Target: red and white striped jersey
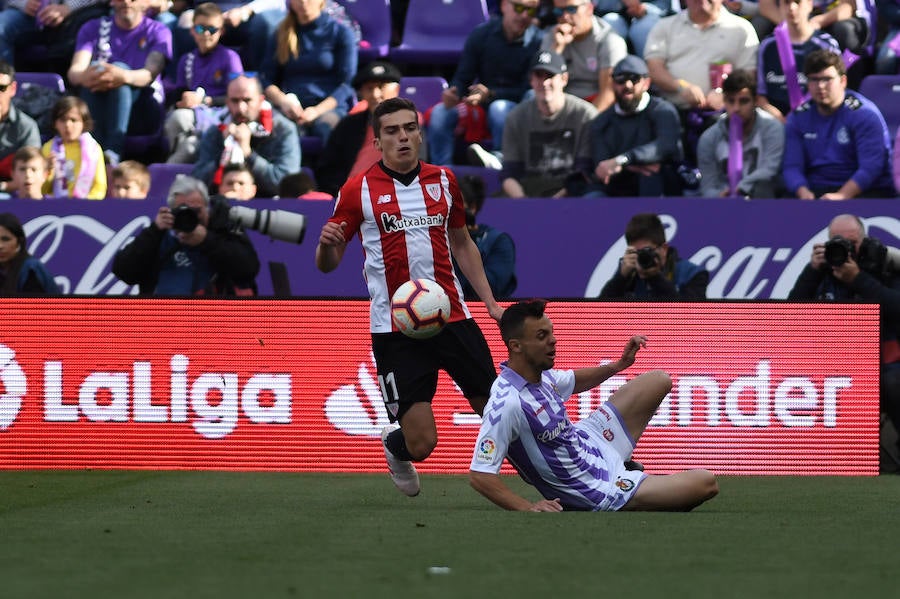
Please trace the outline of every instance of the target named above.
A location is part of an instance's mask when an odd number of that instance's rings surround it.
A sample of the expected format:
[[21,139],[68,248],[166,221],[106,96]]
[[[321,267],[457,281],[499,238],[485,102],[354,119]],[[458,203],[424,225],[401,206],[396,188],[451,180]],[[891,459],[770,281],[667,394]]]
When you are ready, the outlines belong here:
[[395,290],[406,281],[418,278],[428,278],[439,283],[451,300],[450,322],[472,317],[464,302],[462,288],[451,263],[448,229],[466,227],[462,196],[453,173],[447,168],[420,162],[421,169],[417,177],[407,186],[386,173],[379,162],[346,182],[339,192],[331,222],[347,222],[344,233],[347,242],[357,233],[361,239],[365,256],[364,272],[370,296],[370,324],[372,333],[394,331],[390,314],[390,301]]

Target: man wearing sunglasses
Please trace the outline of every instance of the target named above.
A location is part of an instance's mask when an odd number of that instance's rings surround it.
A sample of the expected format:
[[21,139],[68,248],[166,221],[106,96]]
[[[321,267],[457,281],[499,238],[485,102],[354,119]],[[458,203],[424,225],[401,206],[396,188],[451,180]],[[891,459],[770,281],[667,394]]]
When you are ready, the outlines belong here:
[[569,80],[565,92],[591,102],[601,112],[614,103],[611,75],[614,65],[627,55],[626,42],[613,29],[611,25],[593,14],[593,5],[590,0],[553,0],[553,13],[558,23],[546,31],[542,44],[542,50],[551,50],[563,56],[567,62]]
[[500,148],[506,116],[518,103],[529,96],[528,70],[530,62],[541,45],[541,33],[535,24],[540,0],[502,0],[500,7],[501,16],[493,18],[475,28],[465,41],[459,64],[447,90],[442,93],[442,101],[432,108],[428,129],[428,139],[431,162],[443,165],[452,163],[457,131],[463,130],[466,141],[472,144],[491,137],[495,150]]
[[[697,150],[698,164],[702,176],[700,184],[701,196],[714,197],[772,198],[781,191],[781,164],[784,148],[784,128],[780,121],[757,105],[756,82],[752,74],[746,71],[738,70],[731,73],[723,82],[723,93],[726,112],[709,128],[700,137]],[[731,135],[737,132],[736,118],[740,122],[740,140]],[[735,162],[736,154],[740,152],[740,162]],[[730,169],[736,169],[741,168],[732,173]]]
[[20,148],[26,146],[41,147],[41,141],[38,127],[35,121],[29,116],[15,107],[11,102],[17,91],[17,85],[15,81],[15,71],[12,65],[0,59],[0,180],[0,192],[5,189],[6,182],[12,178],[12,163],[15,152]]
[[651,81],[646,63],[637,56],[629,55],[615,66],[612,76],[613,87],[616,103],[598,116],[592,123],[590,137],[594,170],[591,177],[595,182],[589,189],[589,194],[599,196],[644,196],[681,195],[674,183],[677,179],[677,164],[684,158],[680,140],[682,132],[677,109],[667,100],[649,95]]

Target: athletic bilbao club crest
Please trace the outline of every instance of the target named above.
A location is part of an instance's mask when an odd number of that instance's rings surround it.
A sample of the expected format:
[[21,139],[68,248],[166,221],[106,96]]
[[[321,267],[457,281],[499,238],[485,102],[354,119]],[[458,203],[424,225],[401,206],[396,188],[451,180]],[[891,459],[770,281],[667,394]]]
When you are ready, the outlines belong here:
[[439,201],[441,196],[441,188],[440,184],[426,184],[426,190],[431,199],[435,201]]

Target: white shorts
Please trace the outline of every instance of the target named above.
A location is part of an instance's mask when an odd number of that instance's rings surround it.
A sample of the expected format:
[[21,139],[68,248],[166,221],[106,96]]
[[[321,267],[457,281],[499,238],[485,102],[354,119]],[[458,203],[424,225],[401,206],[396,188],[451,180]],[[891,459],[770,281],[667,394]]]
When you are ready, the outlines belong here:
[[626,429],[618,410],[608,401],[583,420],[573,426],[588,433],[593,441],[600,447],[610,475],[609,488],[604,490],[608,496],[601,504],[595,507],[595,511],[615,511],[621,509],[631,498],[647,475],[640,471],[630,471],[625,468],[624,462],[629,459],[636,444]]

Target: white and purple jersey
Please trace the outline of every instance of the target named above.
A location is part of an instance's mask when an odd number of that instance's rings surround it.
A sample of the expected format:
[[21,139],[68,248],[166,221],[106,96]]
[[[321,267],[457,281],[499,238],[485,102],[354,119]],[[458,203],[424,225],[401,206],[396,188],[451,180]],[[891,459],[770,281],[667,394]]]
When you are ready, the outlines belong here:
[[524,480],[535,487],[545,499],[559,499],[565,509],[604,511],[618,510],[630,499],[645,476],[642,472],[625,470],[623,462],[629,457],[634,445],[614,407],[607,403],[588,418],[575,424],[570,421],[565,411],[565,400],[572,394],[575,384],[575,372],[570,370],[548,370],[543,372],[540,384],[530,384],[504,362],[499,376],[492,386],[490,400],[486,408],[471,464],[471,470],[491,474],[498,474],[506,457]]

